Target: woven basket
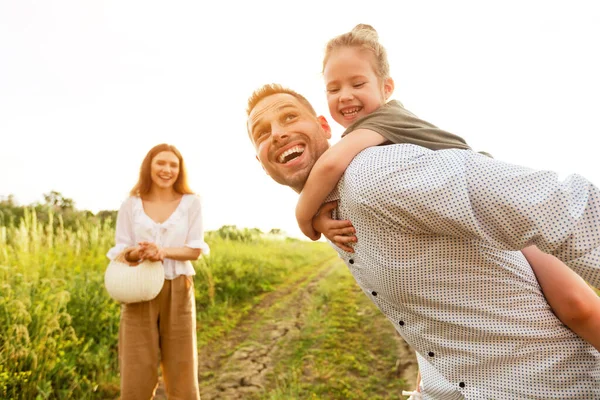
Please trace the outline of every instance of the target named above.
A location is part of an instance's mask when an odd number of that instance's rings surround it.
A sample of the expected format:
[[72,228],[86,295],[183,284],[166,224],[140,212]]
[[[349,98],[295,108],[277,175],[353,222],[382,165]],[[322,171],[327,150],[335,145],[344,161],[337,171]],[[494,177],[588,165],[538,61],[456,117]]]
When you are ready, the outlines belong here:
[[157,296],[161,290],[164,283],[164,268],[161,262],[144,261],[138,265],[133,267],[121,261],[118,259],[110,262],[106,270],[104,280],[106,288],[111,298],[122,303],[133,303],[151,300]]

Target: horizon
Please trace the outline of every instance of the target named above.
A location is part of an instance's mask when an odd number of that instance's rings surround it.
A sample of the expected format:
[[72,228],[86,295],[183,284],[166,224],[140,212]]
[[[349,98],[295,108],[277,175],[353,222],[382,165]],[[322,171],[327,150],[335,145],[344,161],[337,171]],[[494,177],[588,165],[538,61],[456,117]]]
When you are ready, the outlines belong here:
[[229,225],[266,231],[277,227],[292,237],[303,237],[295,223],[296,192],[273,182],[260,168],[245,130],[247,97],[264,83],[278,82],[304,95],[332,123],[334,144],[343,130],[329,118],[321,74],[322,52],[327,41],[361,23],[373,25],[386,48],[396,88],[392,96],[424,120],[464,138],[473,149],[489,151],[496,159],[537,169],[549,169],[563,175],[578,173],[600,186],[596,144],[600,131],[596,118],[600,103],[600,54],[595,50],[600,32],[600,11],[593,1],[559,2],[546,1],[487,3],[464,1],[449,4],[443,1],[399,2],[403,13],[391,13],[387,2],[346,2],[343,11],[336,4],[308,2],[288,13],[274,0],[239,4],[233,14],[227,4],[202,5],[191,1],[169,4],[136,1],[91,3],[65,0],[49,3],[29,3],[12,0],[0,3],[0,131],[3,139],[0,148],[0,196],[14,195],[19,204],[31,204],[53,189],[73,200],[78,208],[92,211],[117,210],[135,182],[143,156],[155,144],[165,142],[176,144],[186,161],[191,186],[203,199],[206,231]]

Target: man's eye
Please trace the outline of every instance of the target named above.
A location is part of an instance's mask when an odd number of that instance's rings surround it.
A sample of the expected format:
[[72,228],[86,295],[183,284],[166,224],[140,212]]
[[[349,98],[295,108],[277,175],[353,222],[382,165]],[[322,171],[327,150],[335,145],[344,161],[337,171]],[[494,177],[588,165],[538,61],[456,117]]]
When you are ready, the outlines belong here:
[[285,121],[290,121],[296,118],[296,115],[294,114],[287,114],[284,118]]
[[269,131],[263,130],[265,131],[258,131],[255,135],[256,140],[259,140],[265,137],[269,134]]

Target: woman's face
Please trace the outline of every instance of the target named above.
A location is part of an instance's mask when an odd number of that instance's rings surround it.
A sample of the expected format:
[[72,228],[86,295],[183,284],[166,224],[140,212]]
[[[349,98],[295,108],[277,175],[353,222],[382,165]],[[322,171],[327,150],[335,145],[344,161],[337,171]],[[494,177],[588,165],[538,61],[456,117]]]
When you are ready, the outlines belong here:
[[174,184],[179,174],[179,170],[180,166],[178,157],[171,151],[162,151],[154,156],[151,162],[151,176],[152,184],[158,188],[165,189],[171,188]]

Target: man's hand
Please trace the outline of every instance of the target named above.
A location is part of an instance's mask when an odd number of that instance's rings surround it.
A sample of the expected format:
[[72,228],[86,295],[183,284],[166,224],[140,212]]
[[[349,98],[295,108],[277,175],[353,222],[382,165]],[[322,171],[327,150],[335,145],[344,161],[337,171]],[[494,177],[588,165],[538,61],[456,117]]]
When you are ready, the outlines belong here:
[[330,241],[339,248],[347,252],[353,253],[354,251],[351,244],[356,242],[355,230],[350,221],[346,220],[341,221],[333,219],[331,215],[332,211],[337,207],[337,201],[333,201],[324,204],[320,209],[318,214],[313,218],[312,225],[317,232],[321,232]]

